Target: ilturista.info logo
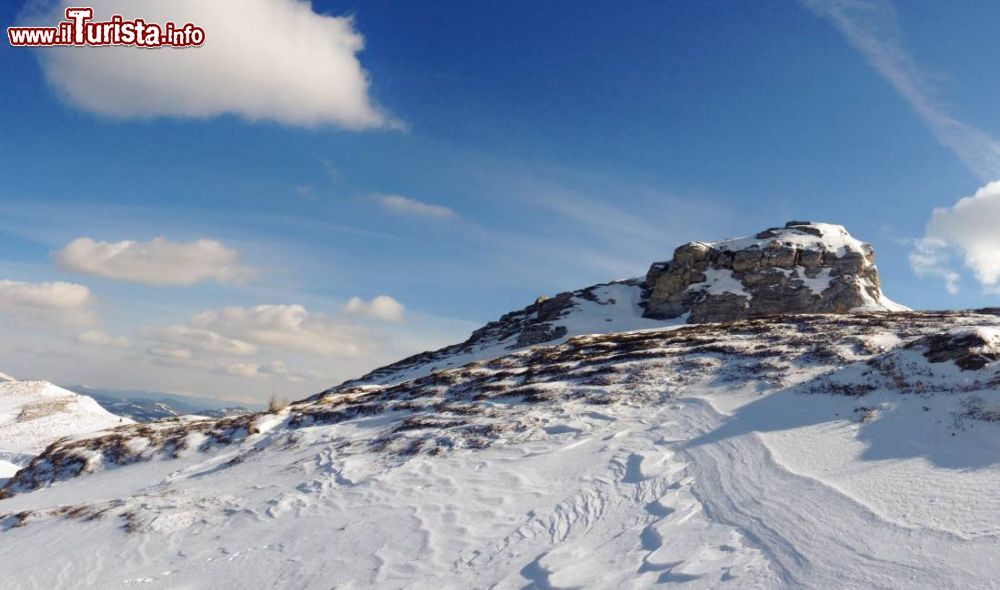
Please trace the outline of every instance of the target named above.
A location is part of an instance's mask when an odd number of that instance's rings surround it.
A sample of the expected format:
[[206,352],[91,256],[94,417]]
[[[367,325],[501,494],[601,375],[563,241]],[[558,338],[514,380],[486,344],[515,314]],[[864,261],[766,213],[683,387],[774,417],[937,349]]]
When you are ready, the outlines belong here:
[[88,7],[70,7],[65,10],[66,20],[49,27],[8,27],[9,43],[13,46],[129,46],[145,48],[173,47],[178,48],[201,46],[205,41],[205,30],[191,23],[180,25],[173,22],[149,23],[142,19],[127,20],[119,14],[106,21],[94,21],[94,10]]

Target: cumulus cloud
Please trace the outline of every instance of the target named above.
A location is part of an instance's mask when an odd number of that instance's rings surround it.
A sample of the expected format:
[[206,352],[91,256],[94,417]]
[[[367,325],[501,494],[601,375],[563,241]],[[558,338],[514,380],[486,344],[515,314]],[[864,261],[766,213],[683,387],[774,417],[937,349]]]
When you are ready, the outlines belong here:
[[85,286],[73,283],[57,282],[32,283],[7,280],[0,280],[0,307],[11,309],[24,309],[29,308],[43,310],[73,310],[85,308],[92,302],[92,296],[89,289]]
[[6,280],[0,280],[0,311],[15,315],[27,315],[76,323],[85,323],[93,319],[89,308],[95,299],[88,288],[82,285],[64,282],[51,282],[35,283]]
[[1000,282],[1000,234],[997,230],[1000,225],[1000,181],[994,181],[981,188],[973,195],[960,199],[953,207],[935,209],[927,226],[925,238],[919,241],[910,256],[910,263],[916,273],[922,276],[938,276],[945,280],[950,292],[957,292],[958,274],[949,266],[953,253],[962,258],[966,267],[972,271],[978,281],[989,290],[997,290]]
[[[270,120],[297,126],[335,125],[356,130],[400,125],[377,108],[369,97],[369,77],[357,57],[365,43],[352,18],[318,14],[308,0],[93,0],[87,4],[95,9],[95,20],[107,20],[113,13],[154,23],[192,23],[205,29],[206,41],[200,48],[144,50],[127,47],[57,49],[40,52],[47,79],[69,103],[102,115],[125,118],[165,116],[199,118],[232,113],[250,120]],[[29,24],[51,25],[63,19],[64,8],[79,4],[72,0],[36,0]]]
[[451,219],[457,217],[456,213],[451,209],[444,206],[429,204],[404,196],[396,194],[378,194],[373,196],[378,202],[382,208],[395,214],[426,217],[440,219]]
[[359,357],[371,351],[376,343],[374,335],[365,328],[309,311],[301,305],[261,305],[253,307],[228,307],[219,311],[205,311],[194,317],[191,322],[192,326],[264,346],[320,356]]
[[140,242],[128,240],[119,242],[99,242],[85,237],[74,240],[54,254],[57,265],[65,271],[117,280],[160,286],[187,286],[210,280],[225,283],[242,283],[255,274],[255,270],[242,265],[239,260],[239,253],[215,240],[203,239],[184,243],[172,242],[160,237],[147,242]]
[[405,307],[392,297],[384,295],[380,295],[373,298],[370,302],[366,302],[359,297],[352,297],[343,308],[345,312],[352,315],[372,317],[378,319],[388,321],[398,322],[403,320],[405,312]]
[[[356,360],[374,352],[384,339],[358,323],[346,312],[333,317],[309,311],[302,305],[260,305],[253,307],[229,307],[219,310],[207,310],[192,317],[186,325],[148,326],[141,331],[147,346],[136,358],[164,367],[190,369],[246,379],[279,379],[293,383],[314,382],[326,379],[324,375],[312,370],[294,369],[275,355],[305,355],[325,358],[336,357]],[[357,299],[355,313],[393,319],[402,318],[403,307],[392,298],[384,296],[368,302]]]
[[164,342],[220,354],[242,356],[255,354],[259,349],[254,344],[237,339],[229,338],[209,330],[193,328],[180,325],[172,325],[160,328],[147,328],[144,332],[144,336]]
[[88,330],[77,335],[77,341],[83,344],[105,347],[127,349],[131,348],[132,344],[129,338],[122,336],[116,336],[97,330]]

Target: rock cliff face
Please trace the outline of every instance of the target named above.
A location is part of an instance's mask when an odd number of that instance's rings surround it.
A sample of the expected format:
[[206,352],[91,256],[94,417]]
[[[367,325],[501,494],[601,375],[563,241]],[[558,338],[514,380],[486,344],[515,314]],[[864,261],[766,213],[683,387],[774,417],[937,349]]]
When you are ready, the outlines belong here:
[[821,223],[791,221],[782,228],[771,228],[751,237],[709,243],[695,242],[678,247],[671,262],[653,263],[646,277],[645,317],[664,319],[685,316],[692,323],[728,321],[777,314],[816,313],[848,313],[854,311],[898,311],[906,309],[883,296],[872,246],[854,239],[842,226]]

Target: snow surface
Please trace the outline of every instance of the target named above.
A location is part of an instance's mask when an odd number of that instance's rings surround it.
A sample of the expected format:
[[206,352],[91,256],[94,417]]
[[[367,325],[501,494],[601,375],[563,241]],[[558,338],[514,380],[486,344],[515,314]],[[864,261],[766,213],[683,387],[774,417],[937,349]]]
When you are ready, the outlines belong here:
[[805,224],[821,232],[823,236],[818,236],[791,228],[773,230],[778,236],[766,238],[748,237],[735,238],[714,242],[706,242],[705,244],[720,250],[731,251],[737,251],[755,247],[763,249],[773,242],[777,241],[803,249],[822,249],[835,252],[841,257],[850,252],[864,253],[870,250],[870,246],[852,237],[846,229],[840,225],[813,222]]
[[742,282],[733,276],[733,271],[728,269],[720,269],[710,268],[705,271],[706,280],[689,286],[688,290],[696,290],[715,295],[728,293],[743,296],[749,298],[753,297],[746,291]]
[[[765,320],[584,337],[471,365],[419,383],[353,389],[258,418],[252,434],[229,446],[188,446],[174,459],[155,459],[106,469],[0,500],[0,536],[5,588],[148,588],[253,587],[342,588],[637,588],[663,584],[694,588],[982,588],[996,584],[1000,543],[1000,424],[982,417],[1000,403],[991,381],[1000,373],[1000,361],[966,372],[951,362],[929,362],[920,339],[923,335],[998,334],[1000,319],[986,314],[906,314],[812,316],[775,323]],[[471,426],[505,426],[482,446],[463,444],[459,432]],[[440,452],[387,452],[419,438]],[[153,430],[128,443],[141,453],[151,448]],[[337,414],[340,403],[367,404],[364,411]],[[296,413],[314,412],[315,420],[293,427]],[[543,396],[529,402],[524,385],[529,382]],[[432,426],[430,422],[459,419],[459,426]]]
[[598,301],[579,300],[575,308],[564,318],[551,323],[556,326],[564,326],[567,330],[566,336],[559,340],[545,345],[559,344],[574,336],[626,332],[657,329],[680,324],[678,320],[655,320],[642,317],[644,311],[640,305],[642,298],[642,288],[636,285],[617,283],[597,287],[594,291]]
[[119,417],[106,411],[94,399],[71,392],[46,381],[0,381],[0,483],[11,476],[51,443],[63,437],[98,431],[123,424],[132,424],[131,420]]

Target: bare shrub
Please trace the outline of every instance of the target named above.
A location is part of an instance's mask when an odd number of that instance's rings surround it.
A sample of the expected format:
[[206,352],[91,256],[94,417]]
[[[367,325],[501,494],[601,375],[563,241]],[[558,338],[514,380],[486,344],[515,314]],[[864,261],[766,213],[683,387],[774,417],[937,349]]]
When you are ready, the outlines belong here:
[[287,408],[290,404],[289,400],[285,398],[277,396],[276,394],[272,394],[268,402],[267,411],[270,413],[277,413]]

